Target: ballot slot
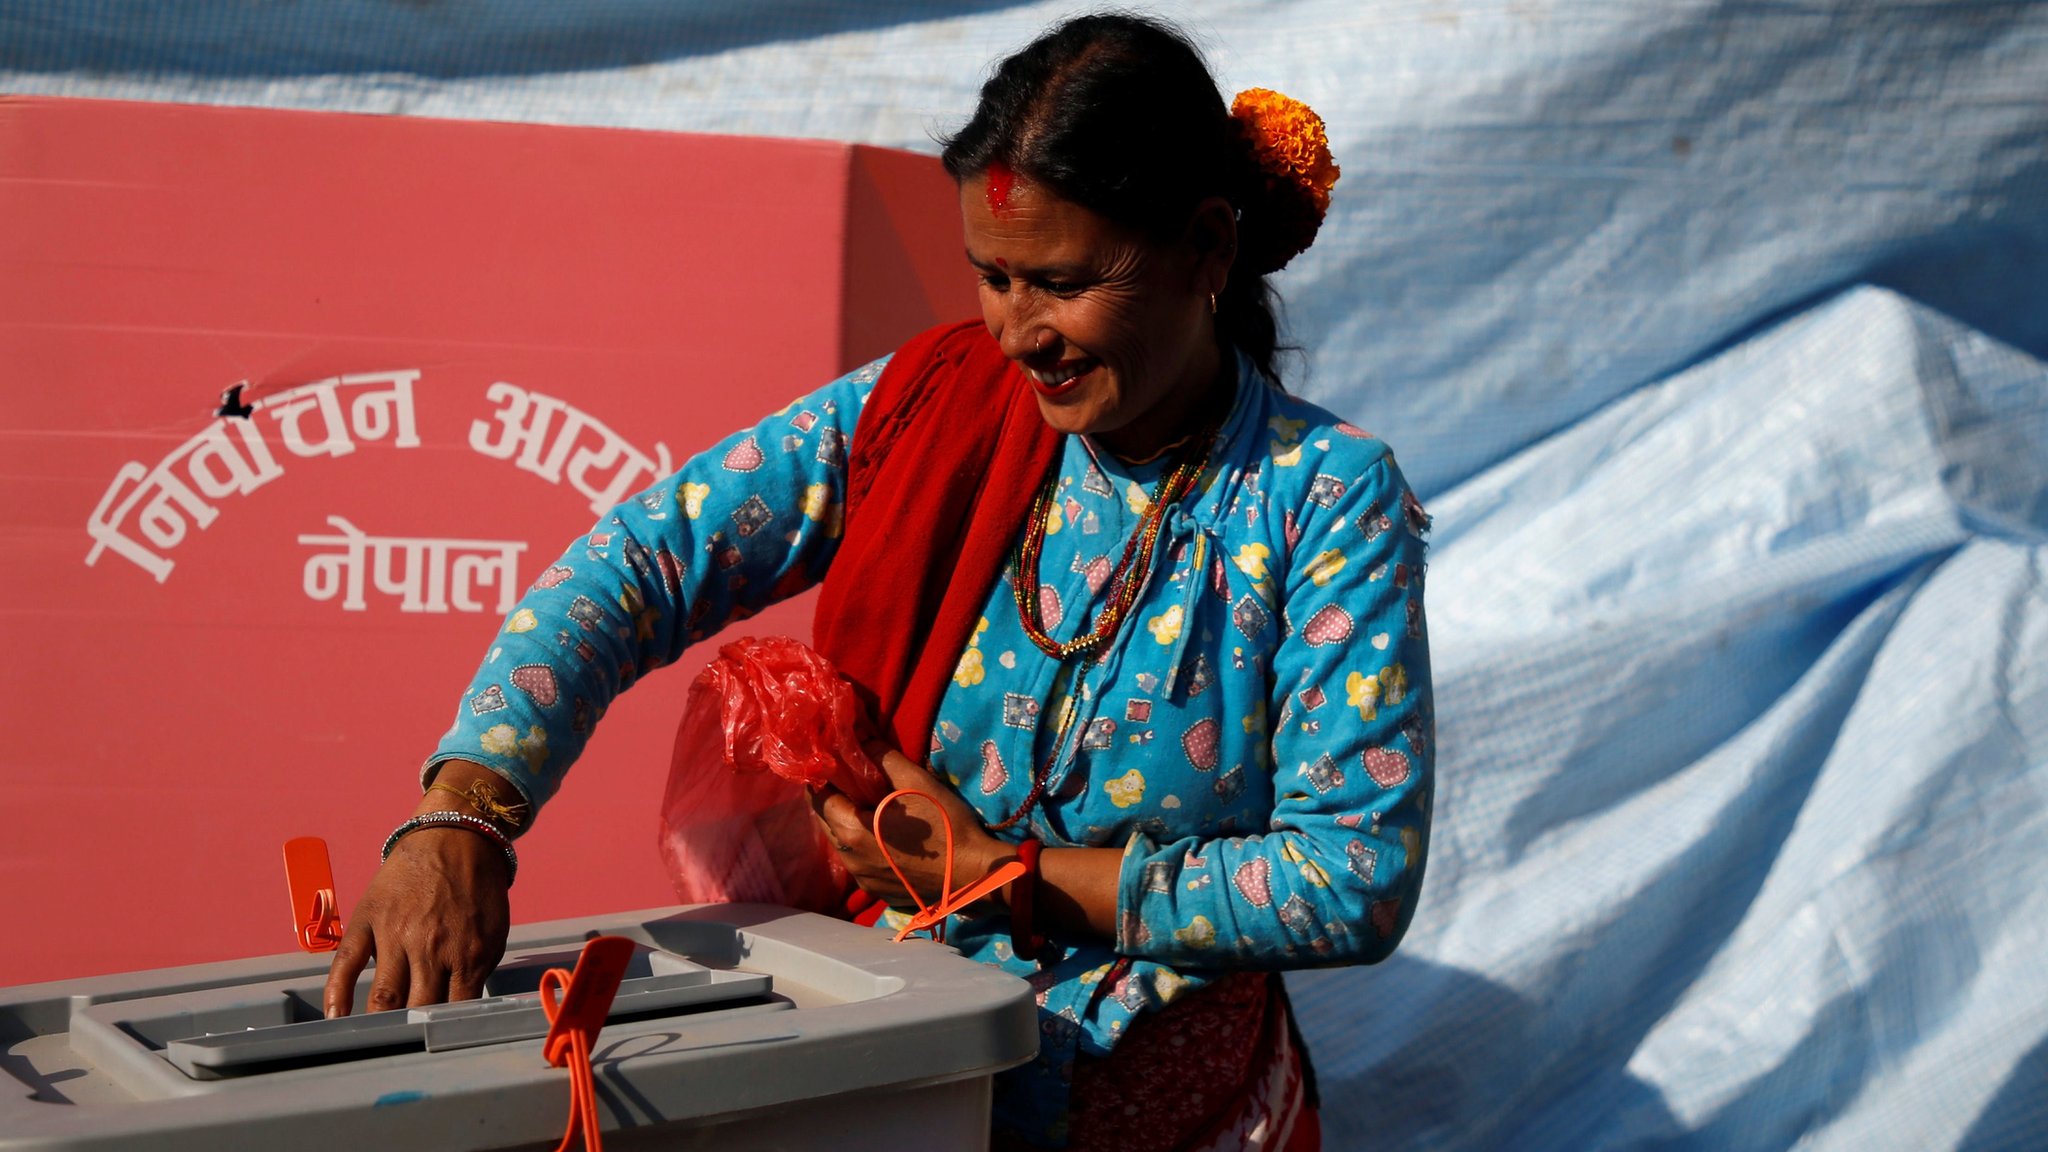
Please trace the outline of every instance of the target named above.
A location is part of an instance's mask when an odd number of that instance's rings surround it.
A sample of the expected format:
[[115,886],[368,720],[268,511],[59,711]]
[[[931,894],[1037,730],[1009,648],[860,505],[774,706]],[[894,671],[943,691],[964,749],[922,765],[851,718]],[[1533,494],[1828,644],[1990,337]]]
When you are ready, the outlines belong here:
[[[446,1004],[325,1019],[319,1007],[324,985],[316,980],[281,981],[172,997],[138,999],[87,1007],[88,1028],[115,1032],[132,1044],[151,1050],[191,1080],[213,1080],[416,1052],[433,1052],[539,1038],[549,1029],[538,991],[542,974],[552,967],[574,967],[576,949],[556,948],[521,953],[507,958],[486,982],[483,998]],[[787,1009],[787,1000],[771,999],[773,977],[759,973],[714,969],[644,945],[637,948],[607,1018],[613,1020],[733,1010],[767,1011]],[[367,993],[367,980],[358,986],[358,1003]]]

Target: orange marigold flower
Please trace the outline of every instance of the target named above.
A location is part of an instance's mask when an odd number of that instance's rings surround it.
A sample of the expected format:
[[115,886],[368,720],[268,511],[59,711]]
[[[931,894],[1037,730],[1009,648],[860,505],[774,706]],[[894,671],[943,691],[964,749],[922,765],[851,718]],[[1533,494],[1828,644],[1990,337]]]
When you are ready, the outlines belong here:
[[1237,94],[1230,114],[1244,125],[1260,168],[1270,176],[1289,180],[1303,189],[1314,203],[1318,217],[1329,208],[1329,191],[1342,173],[1331,154],[1323,120],[1304,103],[1272,90],[1253,88]]

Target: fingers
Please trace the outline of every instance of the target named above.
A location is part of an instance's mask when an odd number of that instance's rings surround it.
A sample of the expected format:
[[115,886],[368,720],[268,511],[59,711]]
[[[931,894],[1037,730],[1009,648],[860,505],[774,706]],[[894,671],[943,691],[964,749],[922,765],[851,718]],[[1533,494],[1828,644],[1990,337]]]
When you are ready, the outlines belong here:
[[485,994],[485,982],[495,971],[503,955],[509,920],[509,904],[500,892],[497,898],[479,908],[480,918],[475,928],[475,946],[469,954],[457,957],[449,966],[447,990],[450,1001],[476,998]]
[[386,1011],[403,1007],[410,1008],[442,1003],[450,999],[451,975],[449,966],[430,954],[408,955],[406,950],[392,943],[378,949],[378,961],[366,1004],[368,1011]]
[[378,960],[366,1004],[366,1010],[373,1012],[394,1010],[406,1005],[409,988],[409,963],[404,951],[385,938],[379,936],[376,947]]
[[[880,762],[894,789],[919,793],[943,814],[954,827],[956,834],[964,836],[981,827],[980,818],[952,786],[941,780],[925,766],[898,752],[889,752]],[[937,818],[923,800],[908,798],[891,807],[891,823],[904,818],[897,813],[917,813],[920,820],[928,816],[936,824]],[[893,844],[900,837],[892,831],[890,838]]]
[[356,981],[374,953],[371,936],[366,922],[356,919],[346,931],[334,954],[323,996],[323,1012],[329,1018],[348,1016],[352,1011]]
[[863,743],[863,750],[890,781],[892,789],[907,789],[930,792],[937,783],[937,778],[928,768],[879,739],[871,739]]
[[[978,820],[953,789],[943,783],[927,768],[879,739],[864,741],[864,750],[889,779],[891,791],[908,791],[922,794],[958,827],[965,818],[978,825]],[[890,806],[885,821],[886,838],[893,847],[929,856],[935,850],[926,846],[924,841],[935,833],[936,821],[925,818],[932,814],[926,808],[921,816],[912,810],[924,808],[915,798],[902,798]],[[872,812],[859,813],[862,828],[868,828],[872,820]],[[851,843],[843,838],[828,819],[827,826],[842,843]]]
[[892,806],[884,831],[892,847],[942,860],[944,848],[939,827],[942,816],[953,832],[956,872],[971,879],[984,874],[1012,853],[1008,845],[986,830],[982,816],[971,807],[956,788],[945,783],[925,765],[878,742],[868,750],[890,780],[892,788],[914,791],[929,798],[930,806],[915,799]]
[[805,792],[814,813],[821,821],[825,821],[825,813],[824,806],[827,800],[835,796],[843,796],[838,790],[828,785],[808,786]]
[[449,973],[447,980],[447,998],[450,1002],[478,998],[484,994],[484,981],[495,965],[490,965],[479,969],[473,966],[458,966]]
[[812,808],[836,847],[843,852],[860,843],[867,834],[867,822],[864,815],[849,797],[835,789],[827,787],[813,790],[811,794]]
[[862,749],[872,763],[878,767],[882,766],[886,757],[896,751],[891,744],[881,738],[869,738],[862,741]]
[[947,815],[929,791],[919,788],[920,795],[900,797],[888,806],[882,821],[882,833],[893,850],[921,857],[937,854],[939,848],[940,826]]
[[931,772],[900,752],[887,749],[876,761],[890,780],[892,788],[931,792],[937,780]]
[[405,1007],[410,1008],[442,1003],[449,1000],[450,969],[429,955],[412,959],[408,965],[410,976]]

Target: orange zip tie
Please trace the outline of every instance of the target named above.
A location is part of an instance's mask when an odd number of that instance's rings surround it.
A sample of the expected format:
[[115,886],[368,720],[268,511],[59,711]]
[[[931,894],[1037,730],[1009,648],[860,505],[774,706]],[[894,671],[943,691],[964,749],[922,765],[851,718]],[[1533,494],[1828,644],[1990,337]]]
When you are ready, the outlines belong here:
[[602,1147],[592,1062],[594,1040],[606,1020],[615,995],[635,948],[633,941],[619,936],[596,936],[588,941],[580,954],[574,972],[554,967],[544,972],[539,985],[539,999],[550,1024],[543,1051],[550,1066],[567,1066],[571,1081],[571,1103],[565,1136],[554,1152],[568,1152],[580,1130],[588,1152],[601,1152]]
[[[1026,866],[1018,859],[1006,862],[975,883],[957,892],[953,891],[954,830],[944,807],[928,794],[910,789],[899,789],[888,794],[876,805],[872,819],[873,834],[884,857],[899,881],[917,903],[919,911],[897,933],[894,940],[899,943],[916,931],[932,929],[934,941],[944,943],[944,919],[960,908],[970,904],[1025,874]],[[945,859],[940,898],[936,904],[928,905],[898,867],[883,835],[881,822],[884,809],[892,802],[907,796],[923,797],[938,810],[945,831]]]

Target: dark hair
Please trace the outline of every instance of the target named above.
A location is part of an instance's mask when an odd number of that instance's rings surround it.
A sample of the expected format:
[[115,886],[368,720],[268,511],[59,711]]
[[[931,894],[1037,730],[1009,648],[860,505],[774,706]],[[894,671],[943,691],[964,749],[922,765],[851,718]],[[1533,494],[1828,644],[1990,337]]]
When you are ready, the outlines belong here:
[[1224,197],[1238,213],[1238,253],[1216,309],[1218,337],[1240,348],[1271,378],[1278,349],[1277,298],[1264,278],[1294,255],[1275,225],[1280,215],[1267,201],[1271,194],[1199,51],[1182,32],[1158,20],[1129,14],[1105,13],[1075,17],[1055,26],[999,64],[982,89],[974,116],[957,134],[943,141],[943,163],[957,182],[986,171],[998,162],[1100,216],[1164,242],[1181,236],[1198,204],[1210,196]]

